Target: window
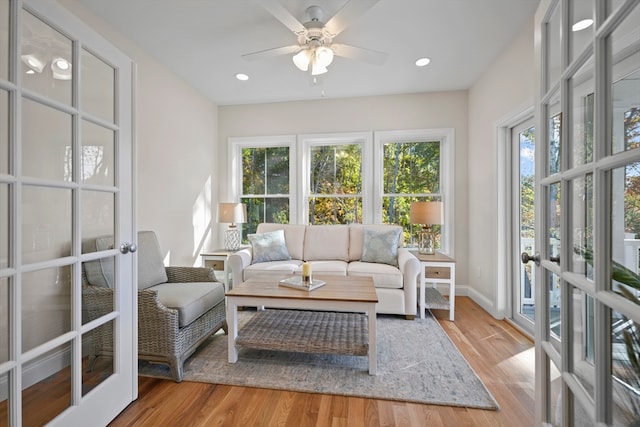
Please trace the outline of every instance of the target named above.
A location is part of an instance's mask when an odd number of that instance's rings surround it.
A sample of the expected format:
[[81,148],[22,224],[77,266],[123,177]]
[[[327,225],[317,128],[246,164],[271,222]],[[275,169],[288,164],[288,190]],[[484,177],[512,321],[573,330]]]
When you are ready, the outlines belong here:
[[247,234],[255,232],[258,224],[264,222],[289,223],[291,214],[292,163],[291,159],[295,137],[282,137],[280,138],[233,138],[232,143],[232,152],[237,158],[232,164],[238,164],[239,188],[238,199],[247,206],[247,222],[242,229],[242,241],[247,242]]
[[[454,173],[453,154],[454,134],[452,129],[347,133],[277,137],[230,138],[232,177],[230,199],[247,203],[248,223],[243,226],[243,242],[247,233],[254,233],[260,222],[273,222],[307,224],[389,223],[402,225],[405,230],[405,245],[411,245],[418,226],[409,224],[409,208],[412,201],[442,201],[444,208],[443,224],[439,227],[440,247],[446,253],[453,254],[453,190],[452,185]],[[296,156],[296,146],[301,148],[301,156]]]
[[432,226],[440,241],[436,246],[445,252],[452,253],[452,239],[450,239],[452,223],[452,189],[450,185],[453,175],[452,149],[453,145],[453,131],[447,129],[435,130],[398,131],[382,132],[376,133],[376,151],[380,157],[379,162],[381,172],[377,205],[375,211],[380,213],[376,221],[401,225],[405,231],[404,240],[406,244],[414,245],[417,232],[422,225],[411,225],[409,217],[411,203],[418,201],[443,201],[444,211],[443,224]]
[[369,133],[355,133],[353,134],[325,135],[304,135],[300,137],[301,142],[305,149],[307,167],[304,168],[307,172],[303,185],[306,222],[310,224],[338,224],[359,223],[363,222],[364,209],[363,190],[366,181],[363,170],[363,163],[368,151],[366,147],[371,145],[371,137]]

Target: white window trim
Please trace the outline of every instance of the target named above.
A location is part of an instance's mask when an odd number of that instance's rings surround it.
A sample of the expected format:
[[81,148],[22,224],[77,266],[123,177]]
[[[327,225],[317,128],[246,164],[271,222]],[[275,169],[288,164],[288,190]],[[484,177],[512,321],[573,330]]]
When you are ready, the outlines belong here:
[[455,130],[451,128],[436,128],[432,129],[423,129],[392,131],[382,131],[374,132],[374,169],[381,172],[374,174],[374,188],[372,200],[374,215],[372,219],[374,223],[382,223],[382,206],[383,184],[382,170],[383,166],[384,144],[395,142],[409,142],[440,141],[440,194],[442,194],[443,210],[443,215],[441,251],[451,256],[455,256],[455,229],[454,225],[455,203],[454,184],[455,172]]
[[310,176],[311,147],[322,145],[352,145],[357,144],[361,146],[362,158],[362,183],[361,196],[363,201],[362,212],[362,223],[372,223],[372,208],[371,201],[373,172],[373,168],[367,168],[366,164],[372,164],[372,156],[371,149],[373,137],[372,132],[352,132],[348,133],[304,134],[299,136],[298,141],[301,146],[300,155],[297,164],[301,166],[299,186],[300,184],[300,197],[297,197],[298,202],[301,204],[298,211],[300,215],[297,219],[299,224],[307,224],[309,212]]
[[289,177],[290,217],[293,221],[297,216],[298,192],[297,165],[296,135],[281,135],[279,136],[253,137],[229,137],[229,195],[230,201],[238,201],[242,192],[241,186],[242,180],[242,149],[247,148],[258,148],[279,147],[289,147]]

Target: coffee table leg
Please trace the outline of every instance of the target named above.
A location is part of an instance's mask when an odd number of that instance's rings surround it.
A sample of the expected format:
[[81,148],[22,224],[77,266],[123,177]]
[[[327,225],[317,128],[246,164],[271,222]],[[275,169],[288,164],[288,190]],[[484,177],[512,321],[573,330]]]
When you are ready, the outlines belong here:
[[238,334],[238,317],[237,304],[233,298],[227,298],[227,311],[228,341],[228,363],[236,363],[238,359],[238,352],[235,344]]
[[368,330],[369,352],[368,356],[369,364],[369,375],[377,375],[377,329],[376,304],[371,304],[368,310]]

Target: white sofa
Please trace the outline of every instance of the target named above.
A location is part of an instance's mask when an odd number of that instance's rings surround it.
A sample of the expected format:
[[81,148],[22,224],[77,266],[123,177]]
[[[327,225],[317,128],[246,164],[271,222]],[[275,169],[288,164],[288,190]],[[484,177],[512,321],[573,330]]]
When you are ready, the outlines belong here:
[[[417,258],[403,246],[402,227],[393,225],[365,225],[361,224],[339,225],[302,225],[267,223],[260,223],[255,235],[250,235],[254,246],[240,250],[228,257],[233,276],[233,283],[240,283],[252,277],[259,276],[281,277],[301,273],[301,266],[304,261],[311,262],[313,275],[372,276],[377,291],[379,302],[377,306],[377,313],[404,315],[408,319],[412,319],[416,316],[417,294],[416,286],[419,273],[420,264]],[[278,230],[283,230],[285,249],[285,256],[281,256],[277,248],[268,252],[265,260],[255,260],[254,249],[262,254],[264,250],[255,239],[259,237],[283,234]],[[379,236],[388,236],[395,233],[398,237],[397,248],[384,247]],[[397,250],[397,256],[393,253]]]

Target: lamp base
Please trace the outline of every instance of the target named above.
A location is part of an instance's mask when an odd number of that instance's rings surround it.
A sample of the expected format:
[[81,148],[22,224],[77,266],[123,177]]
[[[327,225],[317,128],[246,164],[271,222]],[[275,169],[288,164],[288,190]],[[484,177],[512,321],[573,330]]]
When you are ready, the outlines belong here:
[[435,254],[435,245],[436,241],[434,233],[432,232],[430,228],[426,228],[418,232],[418,253],[420,254],[431,255]]
[[240,233],[236,227],[230,228],[225,231],[225,236],[224,240],[225,250],[231,251],[235,251],[239,249],[240,245]]

